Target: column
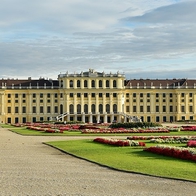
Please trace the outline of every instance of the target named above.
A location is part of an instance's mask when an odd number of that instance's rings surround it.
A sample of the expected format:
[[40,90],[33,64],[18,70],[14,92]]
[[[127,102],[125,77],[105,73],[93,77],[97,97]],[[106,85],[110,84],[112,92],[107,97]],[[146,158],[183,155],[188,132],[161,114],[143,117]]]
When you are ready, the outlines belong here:
[[90,114],[89,119],[89,123],[92,123],[92,112],[88,113]]
[[98,124],[100,121],[100,113],[98,112],[96,118]]
[[107,114],[108,113],[104,112],[104,123],[107,123]]
[[85,114],[86,113],[82,112],[82,122],[85,122]]

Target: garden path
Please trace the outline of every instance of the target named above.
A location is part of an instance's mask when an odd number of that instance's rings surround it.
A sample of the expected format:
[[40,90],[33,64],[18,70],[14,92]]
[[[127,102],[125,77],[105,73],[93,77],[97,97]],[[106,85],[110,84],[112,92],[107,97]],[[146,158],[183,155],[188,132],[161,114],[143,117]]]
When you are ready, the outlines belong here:
[[195,195],[196,189],[196,183],[160,178],[117,171],[88,162],[63,153],[53,148],[43,144],[43,142],[70,139],[77,139],[80,137],[73,137],[43,136],[22,136],[0,127],[0,195],[3,196],[80,196],[138,196],[146,195],[155,196],[166,196],[182,196],[187,195],[191,196]]

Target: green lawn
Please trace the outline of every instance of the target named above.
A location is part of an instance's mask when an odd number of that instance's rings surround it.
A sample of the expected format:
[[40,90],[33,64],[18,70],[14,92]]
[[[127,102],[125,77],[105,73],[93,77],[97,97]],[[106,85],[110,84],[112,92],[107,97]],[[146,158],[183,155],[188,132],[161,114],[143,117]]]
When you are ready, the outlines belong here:
[[[190,180],[196,182],[196,163],[191,161],[187,161],[165,156],[159,155],[144,151],[142,147],[117,147],[96,143],[89,139],[87,140],[81,140],[49,142],[47,144],[53,146],[73,155],[77,156],[102,165],[121,170],[146,174],[150,175],[166,177],[185,180]],[[82,134],[79,132],[69,132],[67,131],[63,133],[47,133],[39,131],[35,131],[27,129],[24,127],[15,127],[8,125],[1,125],[1,126],[19,134],[24,135],[51,136],[56,136],[54,135],[63,136],[93,136],[98,137],[111,136],[111,138],[114,136],[124,136],[124,140],[128,136],[133,136],[137,135],[142,136],[159,136],[168,135],[170,136],[175,135],[196,135],[196,132],[191,131],[189,132],[181,132],[159,133],[154,133],[114,134]],[[151,143],[148,141],[144,141],[148,147],[157,144]],[[184,146],[187,144],[172,144],[178,146]]]
[[27,135],[50,136],[138,136],[136,135],[143,136],[152,136],[150,135],[157,136],[171,136],[173,135],[178,136],[182,135],[182,136],[186,135],[187,136],[196,135],[196,132],[194,131],[179,132],[161,133],[129,133],[125,134],[121,133],[111,134],[92,134],[94,133],[88,134],[81,134],[81,132],[79,131],[64,131],[64,133],[47,133],[43,131],[38,131],[26,129],[26,127],[16,127],[9,125],[1,125],[1,127],[6,128],[16,133],[23,135]]
[[[196,181],[196,174],[195,176],[196,168],[196,164],[195,162],[177,159],[170,157],[159,155],[144,151],[142,147],[116,147],[93,142],[92,140],[78,140],[76,141],[67,141],[47,142],[47,144],[51,145],[66,152],[102,165],[121,170],[146,174],[155,176],[159,176],[171,178],[187,180]],[[157,145],[155,144],[150,144],[149,141],[144,141],[147,142],[147,146],[152,145]],[[180,146],[185,146],[185,144],[181,144]]]

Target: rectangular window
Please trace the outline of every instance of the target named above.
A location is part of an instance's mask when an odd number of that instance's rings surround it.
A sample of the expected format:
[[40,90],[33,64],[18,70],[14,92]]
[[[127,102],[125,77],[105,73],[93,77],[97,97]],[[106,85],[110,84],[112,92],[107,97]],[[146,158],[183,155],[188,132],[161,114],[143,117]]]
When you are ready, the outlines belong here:
[[50,93],[47,93],[47,98],[50,98]]
[[54,95],[55,98],[58,98],[58,94],[56,92]]
[[36,100],[35,99],[31,102],[36,103]]
[[88,97],[88,93],[84,93],[84,97]]
[[133,99],[133,102],[136,102],[136,99]]
[[92,93],[91,96],[94,97],[95,97],[95,93]]
[[11,107],[7,107],[7,113],[11,113]]
[[22,94],[22,98],[26,98],[26,94]]
[[143,112],[143,106],[140,106],[140,112]]
[[60,98],[63,98],[63,93],[60,93]]
[[11,100],[8,100],[8,103],[11,103]]
[[18,103],[18,100],[15,100],[15,103]]
[[150,106],[147,106],[147,112],[150,112]]
[[189,97],[192,97],[194,95],[191,93],[189,93]]
[[159,96],[159,94],[157,92],[156,95],[157,99]]
[[73,93],[70,93],[70,97],[73,97]]
[[43,98],[43,93],[40,93],[40,98]]
[[50,99],[49,100],[48,98],[47,103],[50,103]]
[[51,113],[51,107],[49,106],[47,106],[47,113]]
[[170,112],[173,112],[173,106],[170,106]]
[[102,97],[102,93],[99,93],[99,97]]
[[151,122],[151,116],[147,116],[147,122]]
[[40,103],[43,103],[43,99],[40,99]]
[[34,97],[32,98],[36,98],[36,94],[34,92],[32,96]]
[[78,98],[82,96],[81,95],[80,93],[77,93],[77,96]]
[[147,93],[147,97],[150,97],[150,93]]
[[181,97],[184,97],[185,94],[183,93],[181,93]]
[[34,105],[32,108],[32,113],[36,113],[36,107]]
[[22,112],[23,114],[26,113],[26,107],[24,105],[22,108]]
[[110,94],[108,93],[106,93],[106,97],[110,97]]
[[150,99],[147,99],[147,102],[150,102]]
[[163,93],[163,97],[165,98],[166,97],[166,93]]
[[181,112],[185,112],[185,106],[181,106]]
[[18,111],[18,107],[15,107],[15,113],[16,113],[20,112]]
[[117,97],[117,93],[113,93],[113,97]]
[[173,94],[171,93],[169,95],[171,99],[173,96]]
[[189,108],[189,112],[193,112],[193,106],[190,105]]
[[166,112],[166,106],[163,106],[163,112]]
[[44,113],[44,109],[43,106],[40,106],[40,113]]
[[58,101],[59,100],[55,99],[55,103],[58,103]]
[[11,94],[8,94],[8,98],[11,98]]
[[136,97],[136,93],[133,93],[133,97]]
[[159,112],[159,106],[156,106],[156,112]]
[[126,112],[130,112],[129,107],[130,106],[126,106]]
[[133,112],[136,112],[136,106],[133,106]]
[[15,94],[15,98],[18,98],[18,94]]
[[55,113],[58,113],[58,106],[55,106],[54,109]]
[[143,97],[143,93],[140,93],[140,97]]
[[128,98],[129,97],[129,93],[126,93],[126,97]]

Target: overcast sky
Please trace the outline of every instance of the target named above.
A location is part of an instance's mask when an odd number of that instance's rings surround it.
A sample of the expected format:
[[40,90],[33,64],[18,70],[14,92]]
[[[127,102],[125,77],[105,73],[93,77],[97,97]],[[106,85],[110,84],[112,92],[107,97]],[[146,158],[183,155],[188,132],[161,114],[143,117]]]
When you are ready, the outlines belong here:
[[110,73],[115,73],[118,71],[125,74],[127,79],[140,78],[162,79],[171,78],[196,78],[196,0],[106,0],[31,0],[1,0],[0,13],[0,78],[18,78],[25,79],[29,77],[36,79],[41,77],[57,79],[58,74],[67,72],[72,73],[76,72],[87,71],[91,68],[101,72]]

